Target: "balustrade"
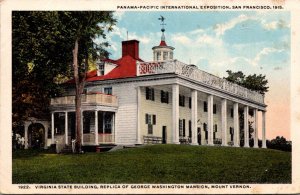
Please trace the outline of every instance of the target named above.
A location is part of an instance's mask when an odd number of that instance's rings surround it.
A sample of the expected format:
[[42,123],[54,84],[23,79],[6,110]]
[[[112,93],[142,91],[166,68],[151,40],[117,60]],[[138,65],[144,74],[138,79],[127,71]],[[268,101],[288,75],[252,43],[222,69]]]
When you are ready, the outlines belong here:
[[208,73],[204,71],[200,70],[193,66],[185,64],[177,60],[173,60],[169,61],[141,62],[137,61],[137,76],[149,75],[158,74],[169,73],[173,73],[195,80],[210,86],[214,88],[220,89],[227,92],[232,93],[238,96],[252,100],[260,103],[264,103],[264,99],[263,95],[259,93],[245,88],[236,84],[230,82],[225,79],[216,76]]

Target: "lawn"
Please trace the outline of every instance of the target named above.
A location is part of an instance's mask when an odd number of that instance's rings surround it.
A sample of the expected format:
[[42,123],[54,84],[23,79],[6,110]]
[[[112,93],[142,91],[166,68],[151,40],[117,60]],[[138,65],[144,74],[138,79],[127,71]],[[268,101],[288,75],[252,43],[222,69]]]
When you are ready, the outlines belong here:
[[120,150],[112,152],[98,153],[72,154],[65,155],[59,154],[52,154],[45,152],[39,152],[31,150],[26,151],[22,150],[13,152],[13,183],[291,183],[291,153],[267,149],[240,148],[228,147],[213,147],[182,145],[153,145],[143,147]]

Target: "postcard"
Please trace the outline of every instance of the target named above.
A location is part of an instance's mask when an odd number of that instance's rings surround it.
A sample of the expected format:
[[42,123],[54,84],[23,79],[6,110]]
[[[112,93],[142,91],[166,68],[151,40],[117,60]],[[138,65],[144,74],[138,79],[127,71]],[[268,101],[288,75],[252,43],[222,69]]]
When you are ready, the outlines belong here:
[[275,194],[300,192],[299,147],[299,86],[298,74],[300,65],[298,54],[300,43],[300,5],[298,1],[269,0],[263,1],[203,1],[99,1],[95,0],[87,1],[38,1],[30,0],[21,2],[4,0],[0,2],[1,15],[0,92],[1,101],[0,173],[0,192],[4,194],[175,194]]

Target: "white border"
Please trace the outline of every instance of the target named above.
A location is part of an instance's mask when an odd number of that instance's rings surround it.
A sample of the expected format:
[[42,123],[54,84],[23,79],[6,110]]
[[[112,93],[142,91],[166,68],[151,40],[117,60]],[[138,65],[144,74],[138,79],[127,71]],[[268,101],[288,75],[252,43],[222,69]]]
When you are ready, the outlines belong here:
[[[75,0],[50,0],[46,1],[42,0],[29,0],[25,1],[9,0],[0,0],[0,22],[1,27],[0,48],[0,76],[0,96],[1,100],[0,105],[1,110],[0,117],[0,177],[0,193],[18,193],[22,194],[33,193],[45,193],[49,194],[56,193],[77,193],[107,193],[111,194],[136,193],[172,193],[176,194],[187,193],[200,193],[210,194],[212,193],[229,194],[244,193],[242,194],[265,193],[300,193],[300,160],[299,156],[300,132],[300,80],[298,74],[300,71],[300,34],[300,0],[270,0],[266,1],[256,0],[247,1],[239,0],[225,1],[227,0],[179,1],[167,1],[159,0],[153,1],[115,0]],[[200,190],[180,189],[158,190],[154,189],[146,190],[134,190],[129,188],[129,190],[120,189],[92,190],[55,190],[51,189],[45,190],[35,189],[33,184],[30,190],[22,190],[18,189],[18,185],[12,185],[12,180],[11,169],[12,165],[11,154],[11,113],[12,109],[11,105],[12,101],[11,88],[11,50],[11,11],[14,10],[105,10],[116,10],[117,5],[125,5],[138,5],[157,6],[170,4],[175,5],[264,5],[282,5],[285,11],[291,11],[291,106],[291,138],[293,147],[292,158],[292,184],[250,184],[251,189],[222,189],[218,190],[206,189]],[[168,11],[166,10],[131,10],[134,11]],[[225,10],[200,10],[203,11],[227,11]],[[194,10],[177,10],[180,11],[196,11]],[[244,10],[235,10],[239,12]]]

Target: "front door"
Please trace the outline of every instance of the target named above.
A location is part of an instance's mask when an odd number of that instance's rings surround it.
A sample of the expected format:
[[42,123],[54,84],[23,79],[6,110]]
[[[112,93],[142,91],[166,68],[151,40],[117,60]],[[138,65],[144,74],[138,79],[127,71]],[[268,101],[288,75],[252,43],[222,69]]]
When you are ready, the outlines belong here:
[[162,143],[165,144],[166,144],[166,126],[163,126],[162,129]]
[[197,134],[198,144],[201,145],[201,129],[199,126],[197,129]]

